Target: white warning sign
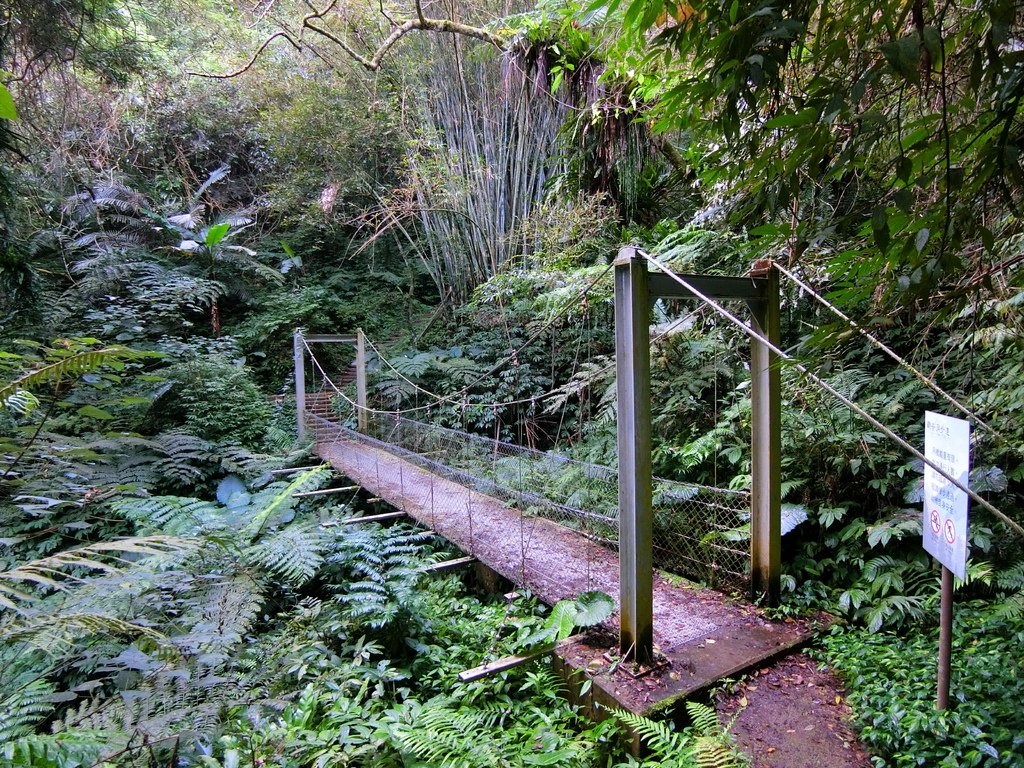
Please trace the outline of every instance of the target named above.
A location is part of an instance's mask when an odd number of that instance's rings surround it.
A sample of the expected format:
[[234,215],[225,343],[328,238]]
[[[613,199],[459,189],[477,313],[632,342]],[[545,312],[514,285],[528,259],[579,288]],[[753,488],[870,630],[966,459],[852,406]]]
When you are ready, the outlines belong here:
[[[967,552],[968,496],[926,463],[924,473],[924,510],[923,541],[924,549],[962,580],[965,576]],[[966,487],[969,481],[970,459],[970,425],[967,421],[928,411],[925,417],[925,457]]]

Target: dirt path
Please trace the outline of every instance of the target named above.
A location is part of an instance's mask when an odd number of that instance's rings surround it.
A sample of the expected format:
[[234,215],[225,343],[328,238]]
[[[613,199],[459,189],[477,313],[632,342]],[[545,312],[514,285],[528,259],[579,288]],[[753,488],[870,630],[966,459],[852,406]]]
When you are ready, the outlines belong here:
[[752,768],[871,768],[868,755],[851,727],[851,712],[845,701],[845,691],[834,675],[803,654],[795,654],[751,674],[738,684],[730,695],[720,696],[717,706],[723,721],[734,720],[732,731],[741,747],[752,759]]

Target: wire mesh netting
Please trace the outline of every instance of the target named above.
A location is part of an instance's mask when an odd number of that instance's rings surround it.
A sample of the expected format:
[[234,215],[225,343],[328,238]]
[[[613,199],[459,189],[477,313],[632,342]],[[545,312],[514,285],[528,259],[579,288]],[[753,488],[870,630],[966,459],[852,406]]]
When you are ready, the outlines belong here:
[[[432,527],[440,533],[456,519],[463,540],[474,541],[474,524],[481,531],[486,497],[519,512],[520,552],[509,551],[509,557],[518,558],[518,568],[541,567],[537,558],[531,558],[527,541],[535,530],[526,531],[523,522],[532,518],[551,521],[611,550],[618,549],[617,469],[579,461],[557,453],[540,451],[392,414],[368,411],[365,434],[343,426],[342,412],[351,411],[340,398],[330,405],[331,394],[324,392],[307,398],[307,414],[319,442],[355,443],[400,457],[438,478],[465,488],[465,501],[454,501],[460,494],[447,484],[442,495],[432,479],[407,483],[399,475],[398,495],[432,512]],[[654,560],[657,567],[721,589],[745,589],[749,582],[749,493],[655,478],[653,484]],[[379,455],[363,451],[359,456],[349,454],[349,461],[363,462],[363,470],[375,472],[378,484],[382,482]],[[593,564],[564,563],[560,569],[586,568],[585,581],[590,588],[603,588],[594,582]],[[558,574],[545,573],[544,578],[559,578]],[[491,524],[508,524],[496,519]]]

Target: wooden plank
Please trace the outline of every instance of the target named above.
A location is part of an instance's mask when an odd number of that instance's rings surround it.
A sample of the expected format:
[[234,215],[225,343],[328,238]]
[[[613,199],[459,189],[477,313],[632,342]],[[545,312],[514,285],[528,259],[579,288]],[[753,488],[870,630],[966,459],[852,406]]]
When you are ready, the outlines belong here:
[[326,495],[345,492],[359,489],[360,486],[355,485],[341,487],[316,490],[304,492],[294,493],[292,498],[300,498],[313,496]]
[[344,525],[377,522],[395,519],[405,517],[405,512],[392,512],[375,515],[347,518],[341,521],[340,524]]
[[549,645],[529,653],[504,657],[499,659],[459,673],[458,678],[461,682],[469,682],[516,667],[551,653],[554,649],[554,645]]
[[[685,274],[678,274],[684,281],[709,298],[721,299],[759,300],[764,297],[767,286],[767,279],[759,277],[714,276]],[[660,272],[654,272],[649,275],[649,290],[651,296],[675,298],[697,298],[692,292],[668,275]]]
[[477,557],[472,556],[463,557],[422,566],[416,569],[420,573],[430,573],[439,572],[463,566],[477,561]]

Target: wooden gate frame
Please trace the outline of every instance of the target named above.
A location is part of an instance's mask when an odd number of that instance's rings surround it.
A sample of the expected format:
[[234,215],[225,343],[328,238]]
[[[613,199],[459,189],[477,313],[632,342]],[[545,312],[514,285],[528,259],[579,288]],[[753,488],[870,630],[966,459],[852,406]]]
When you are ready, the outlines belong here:
[[[617,443],[618,451],[620,582],[620,653],[643,664],[653,659],[653,532],[650,405],[650,316],[652,300],[661,297],[702,299],[666,274],[648,272],[647,260],[632,247],[622,248],[614,262],[615,278],[614,301],[617,386]],[[681,275],[685,282],[710,299],[736,299],[744,301],[750,310],[758,340],[751,340],[752,453],[751,512],[751,597],[763,597],[771,605],[777,604],[780,595],[781,549],[781,402],[779,358],[762,340],[780,347],[779,275],[773,266],[744,277]]]
[[293,336],[293,346],[297,426],[297,437],[301,441],[306,438],[305,343],[342,343],[356,345],[356,400],[357,430],[363,433],[367,432],[367,413],[366,354],[365,335],[360,327],[355,334],[340,335],[332,334],[305,334],[302,329],[295,329]]

